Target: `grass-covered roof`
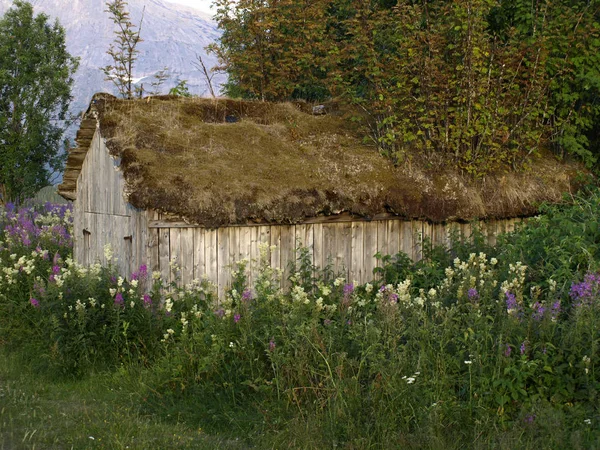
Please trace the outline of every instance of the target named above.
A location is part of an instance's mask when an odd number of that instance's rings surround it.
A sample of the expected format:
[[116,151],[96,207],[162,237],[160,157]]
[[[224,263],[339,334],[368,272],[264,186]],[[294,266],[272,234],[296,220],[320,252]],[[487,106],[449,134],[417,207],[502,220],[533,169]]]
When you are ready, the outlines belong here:
[[450,168],[444,170],[424,168],[415,154],[410,165],[395,166],[372,145],[365,144],[362,133],[338,111],[330,110],[326,115],[313,115],[307,105],[287,103],[277,104],[236,100],[163,97],[126,101],[105,96],[95,98],[93,107],[98,113],[101,133],[111,152],[122,159],[121,167],[128,184],[129,201],[138,208],[160,210],[209,227],[252,222],[292,223],[323,215],[346,213],[367,217],[390,213],[409,218],[435,221],[514,217],[535,214],[541,201],[559,201],[563,192],[570,190],[578,167],[560,162],[550,155],[533,160],[529,171],[521,173],[509,172],[476,181],[461,176]]

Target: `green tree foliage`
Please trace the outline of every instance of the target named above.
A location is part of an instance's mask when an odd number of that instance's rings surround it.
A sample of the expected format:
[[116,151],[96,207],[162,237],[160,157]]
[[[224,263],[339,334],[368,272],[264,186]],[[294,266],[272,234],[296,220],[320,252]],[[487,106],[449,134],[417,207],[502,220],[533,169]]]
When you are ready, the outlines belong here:
[[67,52],[65,44],[65,32],[58,22],[50,23],[48,17],[42,13],[34,17],[32,4],[17,0],[0,20],[0,187],[2,202],[22,200],[50,182],[51,175],[62,167],[64,159],[60,152],[65,120],[71,96],[72,77],[79,62]]
[[301,98],[312,100],[334,96],[359,108],[356,118],[364,124],[368,135],[386,155],[399,162],[415,154],[423,155],[431,164],[445,164],[450,160],[463,171],[477,177],[501,169],[522,166],[543,148],[552,148],[560,154],[578,154],[588,163],[595,161],[589,137],[598,136],[600,48],[598,17],[599,0],[580,1],[568,0],[453,0],[370,0],[302,0],[295,2],[284,0],[219,0],[216,18],[224,33],[220,43],[212,48],[230,76],[226,91],[229,95],[274,100]]
[[295,98],[321,99],[329,95],[324,83],[330,59],[328,55],[326,34],[327,24],[326,14],[330,0],[281,0],[277,1],[263,0],[218,0],[214,3],[218,11],[215,17],[223,32],[219,45],[209,46],[209,50],[217,55],[221,63],[219,69],[226,70],[230,79],[224,88],[227,95],[272,100]]
[[113,63],[102,68],[107,81],[112,81],[115,85],[119,93],[123,98],[130,99],[134,98],[135,88],[133,82],[133,68],[139,52],[136,47],[142,40],[140,36],[143,19],[143,14],[138,28],[131,20],[129,13],[126,9],[127,3],[125,0],[114,0],[106,3],[107,8],[106,12],[110,14],[112,20],[117,27],[115,34],[115,41],[111,44],[107,53],[112,58]]
[[541,35],[548,55],[545,66],[545,70],[552,80],[549,103],[553,107],[550,119],[552,127],[552,142],[556,150],[563,154],[567,153],[580,155],[586,162],[591,163],[597,161],[598,151],[592,153],[593,147],[597,148],[600,141],[590,142],[600,129],[600,0],[550,0],[533,2],[524,0],[500,1],[500,6],[493,12],[495,16],[494,25],[502,32],[507,29],[514,29],[519,39],[531,42],[533,37]]

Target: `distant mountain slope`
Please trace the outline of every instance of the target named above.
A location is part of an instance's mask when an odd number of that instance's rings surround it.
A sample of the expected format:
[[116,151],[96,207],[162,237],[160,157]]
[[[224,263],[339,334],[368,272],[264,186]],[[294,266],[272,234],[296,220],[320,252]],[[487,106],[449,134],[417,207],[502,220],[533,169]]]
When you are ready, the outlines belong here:
[[[128,8],[133,22],[138,25],[145,6],[141,36],[144,41],[139,46],[140,53],[133,75],[149,88],[152,76],[165,66],[170,68],[171,79],[161,88],[164,94],[175,84],[177,79],[186,79],[192,93],[200,95],[208,95],[207,85],[201,74],[192,64],[197,54],[201,55],[207,66],[212,67],[216,62],[215,56],[207,56],[204,47],[219,38],[219,32],[214,22],[205,14],[190,8],[157,0],[128,0]],[[53,18],[57,18],[67,32],[67,43],[70,53],[81,58],[79,70],[75,77],[73,112],[78,112],[86,109],[90,99],[95,92],[104,91],[115,93],[112,83],[104,81],[104,76],[100,68],[112,62],[105,52],[114,38],[114,26],[105,10],[105,0],[29,0],[34,5],[36,13],[43,12]],[[4,14],[12,4],[12,0],[0,0],[0,14]],[[216,76],[214,82],[215,87],[224,81],[225,76]]]

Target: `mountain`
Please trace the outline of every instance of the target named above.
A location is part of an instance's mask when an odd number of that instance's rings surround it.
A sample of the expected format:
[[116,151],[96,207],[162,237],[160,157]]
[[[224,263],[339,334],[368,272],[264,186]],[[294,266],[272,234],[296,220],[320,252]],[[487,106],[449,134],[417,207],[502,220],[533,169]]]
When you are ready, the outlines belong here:
[[[215,24],[208,15],[194,9],[158,0],[128,0],[128,10],[133,23],[139,25],[143,13],[141,36],[143,40],[138,46],[139,52],[133,75],[138,84],[144,83],[146,89],[151,89],[150,84],[154,75],[165,66],[169,68],[170,79],[161,88],[162,93],[166,93],[179,80],[187,80],[190,91],[198,95],[209,95],[207,85],[201,73],[192,64],[196,59],[197,54],[201,56],[208,68],[216,65],[216,57],[206,54],[204,47],[218,39],[220,34]],[[104,75],[100,68],[113,62],[106,52],[114,38],[115,26],[108,15],[105,0],[29,0],[37,13],[43,12],[53,19],[57,18],[66,31],[68,51],[74,56],[80,57],[80,68],[75,76],[74,99],[71,110],[76,113],[85,110],[93,94],[100,91],[117,94],[113,84],[104,80]],[[4,14],[12,5],[12,0],[0,0],[0,14]],[[213,85],[216,89],[225,79],[225,75],[217,75],[213,80]]]

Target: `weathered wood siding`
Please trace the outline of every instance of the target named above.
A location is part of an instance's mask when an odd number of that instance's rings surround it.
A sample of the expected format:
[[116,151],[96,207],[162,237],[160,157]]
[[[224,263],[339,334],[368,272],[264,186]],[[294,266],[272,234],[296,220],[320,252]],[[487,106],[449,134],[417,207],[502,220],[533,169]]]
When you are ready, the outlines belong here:
[[[269,245],[268,260],[272,267],[282,269],[284,285],[290,274],[290,264],[296,260],[296,250],[300,245],[308,248],[312,263],[321,268],[328,266],[351,281],[362,283],[372,280],[373,270],[379,263],[375,257],[376,253],[395,254],[402,250],[415,260],[421,257],[424,238],[435,244],[449,244],[451,232],[467,238],[471,236],[471,225],[455,223],[441,224],[393,219],[366,221],[361,220],[325,223],[308,223],[293,225],[269,225],[231,226],[212,230],[179,223],[171,223],[160,220],[160,216],[155,214],[153,220],[149,221],[149,235],[156,236],[152,242],[158,242],[158,249],[153,247],[147,262],[154,270],[159,270],[165,280],[187,283],[194,279],[205,276],[218,287],[219,295],[223,295],[231,280],[231,272],[236,263],[244,259],[250,262],[248,272],[251,281],[256,277],[260,242]],[[490,241],[494,241],[497,233],[512,230],[519,219],[480,222],[481,229]],[[170,261],[176,261],[178,269],[175,273],[170,265]]]
[[76,261],[88,265],[97,262],[105,264],[104,245],[111,244],[115,258],[115,263],[122,274],[127,276],[134,270],[137,263],[146,259],[148,237],[147,214],[134,208],[123,199],[125,183],[122,173],[118,169],[120,161],[110,156],[97,130],[93,138],[77,181],[77,196],[74,203],[74,254]]

